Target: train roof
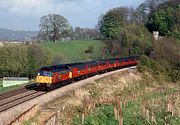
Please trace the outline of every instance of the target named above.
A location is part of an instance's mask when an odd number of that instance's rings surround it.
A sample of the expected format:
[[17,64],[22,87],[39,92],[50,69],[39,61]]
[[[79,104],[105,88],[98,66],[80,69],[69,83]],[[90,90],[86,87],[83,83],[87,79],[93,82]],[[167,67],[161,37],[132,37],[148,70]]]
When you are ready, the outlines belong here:
[[42,67],[40,70],[49,71],[56,72],[54,71],[59,71],[70,70],[70,69],[75,67],[80,68],[82,68],[86,66],[87,65],[92,66],[98,64],[104,64],[108,61],[110,62],[114,62],[116,60],[120,61],[121,60],[125,60],[125,61],[129,59],[134,59],[139,58],[138,56],[136,57],[130,57],[122,58],[118,58],[104,59],[95,61],[83,62],[72,63],[66,64],[53,65],[53,66]]
[[45,67],[43,67],[39,70],[52,71],[58,71],[56,70],[61,71],[69,69],[65,64],[60,64],[58,65],[49,66]]

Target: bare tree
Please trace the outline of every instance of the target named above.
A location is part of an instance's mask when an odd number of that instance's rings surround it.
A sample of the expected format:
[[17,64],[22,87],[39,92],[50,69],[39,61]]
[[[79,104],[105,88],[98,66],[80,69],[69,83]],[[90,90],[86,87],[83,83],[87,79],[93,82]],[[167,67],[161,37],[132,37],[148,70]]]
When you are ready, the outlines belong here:
[[99,32],[95,29],[91,28],[84,28],[76,27],[73,33],[74,40],[75,39],[97,39],[101,36],[99,36]]

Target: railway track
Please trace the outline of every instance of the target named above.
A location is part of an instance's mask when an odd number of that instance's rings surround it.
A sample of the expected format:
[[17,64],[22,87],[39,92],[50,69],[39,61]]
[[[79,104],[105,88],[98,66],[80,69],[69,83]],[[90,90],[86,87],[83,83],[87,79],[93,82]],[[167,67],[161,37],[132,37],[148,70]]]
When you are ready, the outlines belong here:
[[29,91],[29,89],[32,90],[36,90],[36,85],[34,84],[29,84],[31,85],[27,85],[20,88],[16,89],[6,92],[0,94],[0,100],[2,100],[9,97],[22,93]]
[[[133,67],[121,69],[117,71],[108,72],[106,73],[97,75],[93,77],[89,77],[88,79],[78,81],[76,84],[71,84],[68,86],[66,86],[59,91],[60,90],[54,90],[49,93],[40,91],[36,91],[36,87],[34,88],[31,86],[30,86],[23,88],[18,89],[18,91],[20,90],[21,92],[17,92],[17,90],[9,91],[12,93],[6,93],[0,94],[0,98],[1,96],[0,103],[0,116],[1,114],[0,121],[0,125],[4,125],[9,124],[10,121],[13,121],[18,119],[16,118],[22,115],[21,107],[24,107],[28,109],[30,105],[31,106],[36,105],[36,104],[41,105],[45,104],[55,99],[56,98],[60,97],[63,95],[64,95],[70,91],[72,91],[81,87],[87,84],[88,83],[94,82],[96,80],[101,79],[105,77],[113,74],[118,72],[136,68],[134,65]],[[16,115],[12,115],[13,112],[16,111],[15,107],[16,109],[17,107],[17,113]],[[31,100],[33,99],[35,100],[31,102],[33,103],[28,103],[27,101]],[[53,99],[48,97],[52,97],[53,95]],[[1,97],[2,94],[3,97]],[[38,98],[35,97],[39,97],[40,98]],[[24,113],[24,108],[23,111]],[[41,96],[42,95],[44,96]],[[6,97],[8,98],[5,98]],[[2,123],[4,124],[1,124]]]
[[20,104],[33,99],[46,93],[48,92],[41,91],[37,91],[36,89],[36,85],[35,83],[15,90],[14,90],[4,93],[0,94],[0,113],[6,110],[16,106]]
[[2,112],[13,107],[22,103],[30,100],[41,95],[45,94],[47,92],[37,91],[36,90],[36,85],[35,87],[32,83],[32,85],[23,87],[18,89],[14,90],[11,91],[6,93],[0,94],[0,112]]

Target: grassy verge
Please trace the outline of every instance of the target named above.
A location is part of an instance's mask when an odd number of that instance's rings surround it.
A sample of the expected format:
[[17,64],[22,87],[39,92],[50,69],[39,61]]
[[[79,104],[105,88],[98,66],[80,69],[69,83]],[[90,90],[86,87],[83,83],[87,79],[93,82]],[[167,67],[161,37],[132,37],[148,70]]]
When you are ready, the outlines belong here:
[[54,53],[55,57],[56,58],[61,59],[59,60],[63,63],[68,62],[73,62],[89,60],[96,59],[101,57],[100,50],[103,45],[103,42],[98,40],[74,40],[76,41],[63,42],[49,43],[45,43],[41,44],[41,46],[47,49],[49,49]]

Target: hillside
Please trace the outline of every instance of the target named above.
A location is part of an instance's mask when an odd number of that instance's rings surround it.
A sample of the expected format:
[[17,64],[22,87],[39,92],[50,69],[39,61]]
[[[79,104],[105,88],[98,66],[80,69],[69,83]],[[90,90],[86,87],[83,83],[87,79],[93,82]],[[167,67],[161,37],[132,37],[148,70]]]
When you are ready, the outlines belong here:
[[37,73],[37,72],[41,67],[58,64],[76,62],[83,61],[87,61],[94,60],[102,58],[101,46],[102,47],[103,47],[103,43],[102,41],[90,40],[82,40],[78,41],[62,42],[51,43],[53,42],[45,43],[28,45],[10,46],[6,46],[0,47],[0,65],[0,72],[0,79],[1,77],[10,76],[15,76],[19,77],[20,76],[24,76],[35,77]]
[[37,35],[37,32],[35,31],[15,31],[7,29],[0,28],[0,39],[3,40],[29,40],[33,37]]
[[161,125],[165,124],[179,125],[180,123],[180,87],[178,83],[165,83],[162,81],[158,81],[149,73],[144,74],[135,69],[131,69],[131,70],[120,72],[92,82],[85,86],[70,92],[69,93],[46,104],[41,108],[49,110],[43,110],[37,113],[35,117],[29,121],[23,122],[27,124],[30,123],[34,125],[38,125],[47,119],[54,113],[56,113],[58,109],[62,110],[59,112],[58,119],[59,124],[72,125],[122,125]]
[[101,50],[100,50],[103,46],[103,42],[98,40],[76,40],[74,41],[65,42],[47,43],[43,43],[40,45],[44,48],[51,50],[55,56],[55,63],[75,62],[81,61],[92,60],[97,59],[102,57],[100,53]]

